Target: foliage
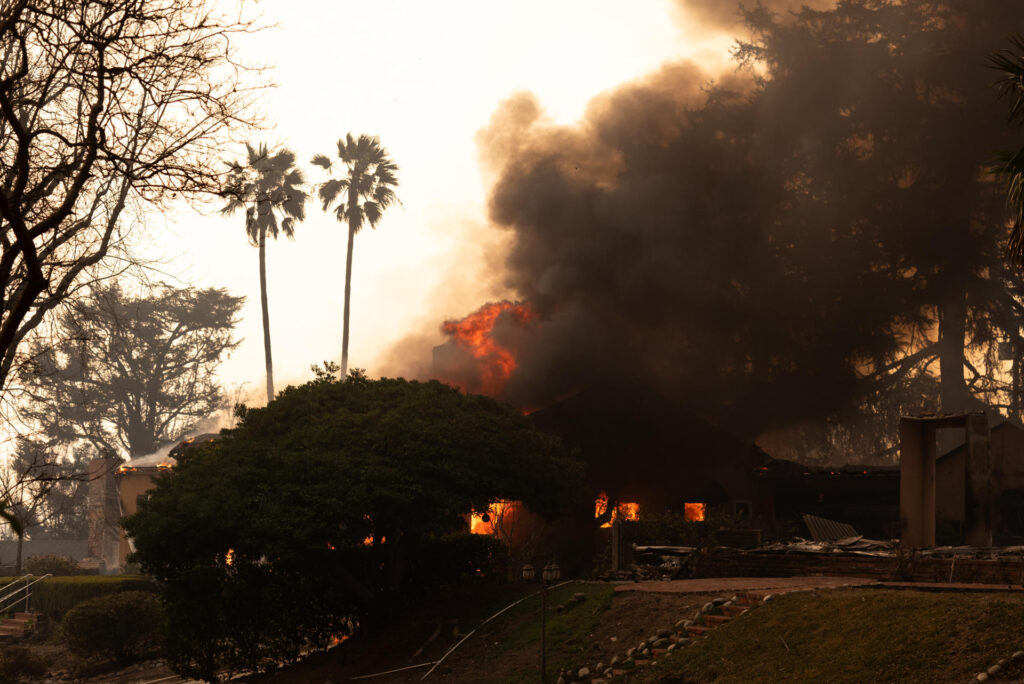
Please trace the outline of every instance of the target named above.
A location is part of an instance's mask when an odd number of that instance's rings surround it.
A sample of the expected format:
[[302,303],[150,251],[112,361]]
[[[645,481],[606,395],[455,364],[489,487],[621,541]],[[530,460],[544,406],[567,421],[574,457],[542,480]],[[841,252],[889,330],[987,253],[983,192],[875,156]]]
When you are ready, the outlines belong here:
[[[245,163],[228,162],[229,174],[220,194],[228,200],[221,213],[227,215],[243,209],[246,219],[246,231],[250,244],[259,248],[259,268],[263,327],[267,377],[267,402],[272,401],[274,397],[272,354],[270,339],[266,271],[266,236],[276,239],[280,231],[290,239],[294,237],[295,222],[304,220],[307,195],[302,188],[303,178],[301,171],[294,166],[295,154],[286,148],[272,153],[264,144],[256,148],[246,143],[247,159]],[[279,224],[278,213],[282,216]]]
[[97,597],[80,603],[65,614],[62,623],[63,633],[72,652],[84,657],[98,654],[122,663],[132,662],[153,649],[158,643],[161,618],[160,599],[152,593],[129,591]]
[[38,343],[33,348],[32,376],[26,377],[29,403],[23,418],[40,427],[39,448],[55,449],[62,445],[88,443],[99,453],[120,453],[135,457],[146,455],[194,430],[197,423],[222,406],[223,394],[214,376],[220,361],[238,345],[232,334],[243,300],[220,289],[176,288],[165,285],[139,295],[130,294],[116,285],[94,287],[90,296],[74,303],[58,317],[59,343],[53,345]]
[[[70,609],[86,600],[122,592],[144,592],[155,593],[159,590],[157,584],[151,579],[138,576],[70,576],[49,578],[32,586],[31,607],[54,620],[60,620]],[[11,583],[16,578],[0,578],[0,582]]]
[[509,558],[507,546],[494,536],[460,532],[425,539],[416,555],[416,561],[410,569],[409,585],[412,591],[426,591],[447,586],[463,586],[476,582],[502,580],[506,577]]
[[69,556],[59,556],[55,554],[42,554],[30,557],[24,562],[24,567],[27,572],[39,576],[49,574],[56,576],[74,576],[83,574],[77,562]]
[[[324,211],[328,211],[333,203],[338,201],[333,210],[337,221],[348,223],[343,321],[342,358],[340,366],[340,378],[344,380],[348,371],[348,352],[352,263],[355,236],[367,222],[374,229],[386,210],[399,201],[394,189],[398,184],[398,167],[389,156],[377,137],[361,134],[356,140],[349,132],[345,139],[337,141],[337,155],[344,168],[340,178],[332,178],[319,186],[318,192]],[[310,162],[330,173],[334,164],[327,155],[316,154]]]
[[[1024,35],[1017,34],[1009,39],[1010,46],[999,50],[989,56],[989,66],[999,72],[999,78],[996,86],[1001,97],[1010,101],[1009,120],[1018,127],[1024,127]],[[1007,245],[1007,255],[1018,264],[1024,262],[1024,146],[1019,149],[1001,152],[996,156],[994,172],[1007,175],[1008,185],[1007,201],[1013,221],[1012,232]]]
[[[123,526],[134,539],[141,568],[165,583],[169,627],[166,657],[185,675],[212,678],[218,672],[257,668],[266,661],[292,660],[305,645],[325,646],[332,634],[346,632],[350,616],[370,621],[416,581],[412,560],[436,537],[465,527],[465,515],[497,499],[521,499],[538,512],[550,514],[576,498],[580,476],[577,463],[560,454],[557,443],[534,431],[521,413],[486,397],[464,395],[439,383],[384,379],[374,382],[355,372],[344,382],[333,381],[325,374],[301,387],[289,387],[264,409],[239,408],[239,426],[219,440],[186,451],[171,472],[161,477],[138,513],[126,519]],[[437,580],[425,571],[421,586]]]
[[47,660],[42,656],[37,654],[28,647],[11,645],[4,648],[0,653],[0,682],[11,682],[34,681],[41,680],[48,670]]
[[0,77],[0,241],[5,246],[0,262],[0,386],[5,388],[22,340],[55,308],[72,296],[111,249],[117,249],[124,235],[119,226],[125,208],[165,208],[173,198],[217,190],[220,175],[213,152],[251,121],[254,84],[234,53],[232,38],[253,28],[240,12],[227,7],[216,9],[203,0],[52,0],[5,3],[0,11],[0,45],[5,56]]

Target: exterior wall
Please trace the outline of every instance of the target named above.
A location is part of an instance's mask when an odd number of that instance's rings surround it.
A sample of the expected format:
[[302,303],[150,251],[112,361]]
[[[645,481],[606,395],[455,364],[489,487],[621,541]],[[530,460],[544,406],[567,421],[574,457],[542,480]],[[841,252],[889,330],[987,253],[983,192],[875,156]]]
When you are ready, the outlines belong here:
[[[156,468],[140,468],[140,469],[119,473],[117,477],[120,503],[120,517],[134,514],[138,509],[138,499],[146,494],[154,486],[153,482],[160,469]],[[119,528],[119,552],[118,567],[123,568],[127,562],[127,555],[132,552],[132,547],[123,530]]]
[[89,482],[88,498],[89,506],[88,516],[89,532],[89,556],[97,563],[102,563],[107,571],[120,567],[120,555],[119,551],[120,531],[118,524],[120,509],[115,471],[119,463],[114,459],[96,459],[90,463],[88,472]]

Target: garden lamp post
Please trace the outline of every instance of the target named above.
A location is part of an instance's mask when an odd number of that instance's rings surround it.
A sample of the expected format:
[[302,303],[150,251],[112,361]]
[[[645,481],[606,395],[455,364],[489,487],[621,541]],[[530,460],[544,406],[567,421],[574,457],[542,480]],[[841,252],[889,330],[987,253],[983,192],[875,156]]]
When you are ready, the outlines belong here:
[[[556,581],[560,578],[560,568],[557,563],[552,562],[546,565],[543,569],[541,579],[541,592],[542,600],[541,623],[541,680],[542,684],[546,681],[546,588],[548,583]],[[528,582],[532,582],[536,575],[534,567],[530,564],[525,564],[522,569],[522,576],[524,581]]]

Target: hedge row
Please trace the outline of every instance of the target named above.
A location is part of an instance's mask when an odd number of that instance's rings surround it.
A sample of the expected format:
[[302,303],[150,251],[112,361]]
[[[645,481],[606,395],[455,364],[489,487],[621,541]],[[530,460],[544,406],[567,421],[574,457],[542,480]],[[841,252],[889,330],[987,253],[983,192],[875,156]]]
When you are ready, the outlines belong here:
[[[155,581],[143,576],[78,576],[52,577],[41,581],[31,587],[31,608],[55,620],[61,619],[66,612],[82,601],[107,594],[128,591],[158,592],[159,588]],[[11,583],[18,578],[8,577],[0,577],[0,596],[14,590],[17,585]],[[14,610],[20,610],[23,604],[19,603]]]

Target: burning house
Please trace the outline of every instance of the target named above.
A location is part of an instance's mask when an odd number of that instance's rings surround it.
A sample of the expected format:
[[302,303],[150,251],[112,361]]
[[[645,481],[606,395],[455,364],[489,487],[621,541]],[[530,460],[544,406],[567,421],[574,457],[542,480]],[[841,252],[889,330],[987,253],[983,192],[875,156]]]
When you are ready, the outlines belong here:
[[159,453],[124,462],[117,458],[94,459],[89,466],[88,516],[89,532],[88,547],[90,556],[82,562],[83,566],[97,569],[102,573],[117,573],[123,571],[129,554],[133,549],[132,543],[120,526],[120,519],[138,511],[139,502],[147,497],[156,477],[173,466],[177,455],[190,445],[218,439],[220,435],[202,434],[181,442],[164,453]]

